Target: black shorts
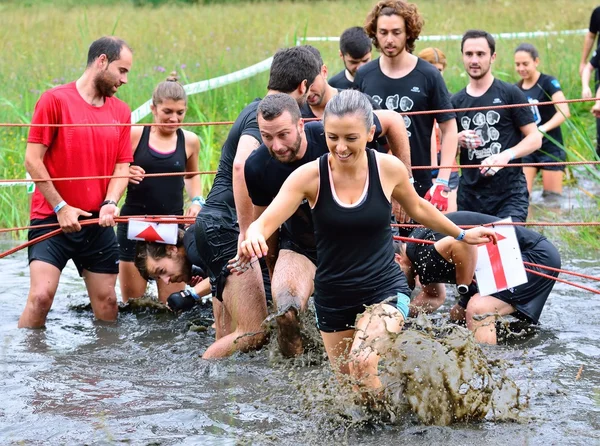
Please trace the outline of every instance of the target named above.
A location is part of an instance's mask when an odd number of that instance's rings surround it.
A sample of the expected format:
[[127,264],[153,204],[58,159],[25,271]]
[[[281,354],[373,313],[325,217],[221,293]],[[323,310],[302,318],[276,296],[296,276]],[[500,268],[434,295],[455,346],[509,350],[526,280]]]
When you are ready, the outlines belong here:
[[316,321],[319,330],[323,332],[330,333],[354,329],[357,317],[364,312],[367,306],[373,305],[384,302],[396,308],[398,301],[398,294],[402,294],[410,298],[410,291],[407,286],[405,289],[394,290],[375,295],[366,301],[354,306],[346,306],[333,308],[321,305],[319,297],[315,295],[314,301]]
[[[72,259],[81,277],[83,270],[95,273],[110,274],[117,274],[119,270],[119,257],[117,241],[113,227],[102,227],[96,225],[82,226],[81,231],[73,233],[62,233],[29,247],[28,252],[29,264],[36,259],[55,266],[62,272],[68,260]],[[51,227],[49,228],[30,229],[28,233],[28,240],[32,240],[57,228]],[[55,216],[42,219],[33,219],[30,224],[34,226],[55,223],[59,222]],[[88,218],[98,218],[97,214]],[[80,221],[86,220],[83,217]]]
[[505,190],[492,191],[488,189],[483,192],[479,192],[469,187],[463,185],[458,189],[457,204],[459,211],[468,211],[477,212],[503,218],[511,217],[514,222],[525,222],[528,214],[529,202],[529,195],[526,184],[517,187]]
[[[566,154],[564,150],[553,144],[544,144],[541,148],[530,154],[522,158],[522,163],[541,163],[562,162],[566,161]],[[566,166],[562,165],[560,166],[547,166],[537,167],[541,170],[556,171],[564,171]]]
[[306,257],[316,266],[317,262],[317,256],[316,249],[311,249],[302,247],[289,237],[285,231],[281,231],[280,235],[279,250],[284,249],[292,251]]
[[[493,296],[515,307],[517,311],[514,316],[532,323],[537,324],[546,301],[555,284],[555,280],[549,279],[527,272],[527,276],[528,282],[517,287],[493,294]],[[542,265],[554,268],[561,268],[561,259],[558,251],[551,242],[543,238],[530,250],[522,253],[522,257],[523,261]],[[557,277],[558,273],[549,271],[544,269],[525,266],[528,269],[534,270],[553,277]]]
[[[433,244],[428,244],[408,242],[406,248],[406,254],[412,263],[416,273],[419,277],[421,284],[426,285],[433,283],[455,283],[456,280],[455,265],[442,257]],[[434,231],[428,228],[418,228],[411,232],[411,238],[426,240],[435,241]]]
[[194,227],[194,232],[197,252],[207,269],[213,294],[217,299],[222,300],[222,294],[226,279],[229,274],[227,266],[228,262],[237,255],[237,247],[239,235],[239,228],[235,211],[225,203],[212,203],[204,206],[198,215]]

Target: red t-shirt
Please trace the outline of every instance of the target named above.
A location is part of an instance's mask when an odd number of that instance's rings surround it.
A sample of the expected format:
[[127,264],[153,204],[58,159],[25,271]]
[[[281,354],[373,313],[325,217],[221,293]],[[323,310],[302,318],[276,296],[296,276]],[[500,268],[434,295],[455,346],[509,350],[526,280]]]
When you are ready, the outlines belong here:
[[[133,160],[130,139],[130,127],[31,127],[27,142],[42,144],[48,148],[43,161],[51,178],[113,175],[116,163],[128,163]],[[56,87],[43,93],[36,105],[32,120],[33,124],[112,123],[131,123],[131,111],[125,103],[115,97],[106,97],[104,105],[100,107],[95,107],[86,102],[80,95],[74,82]],[[100,203],[105,200],[107,189],[110,179],[97,179],[53,182],[55,187],[67,204],[88,211],[99,211]],[[32,198],[31,211],[31,219],[45,218],[54,214],[53,210],[40,191],[36,189]]]

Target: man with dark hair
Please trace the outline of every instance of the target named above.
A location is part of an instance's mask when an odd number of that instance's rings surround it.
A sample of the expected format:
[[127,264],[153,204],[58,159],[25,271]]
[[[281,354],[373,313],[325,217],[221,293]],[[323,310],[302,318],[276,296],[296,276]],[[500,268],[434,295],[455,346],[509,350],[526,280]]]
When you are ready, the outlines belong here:
[[[245,179],[254,207],[254,219],[258,218],[274,198],[289,175],[299,167],[320,157],[328,151],[322,122],[303,122],[297,103],[287,95],[273,94],[265,97],[258,106],[258,121],[264,144],[250,155],[245,165]],[[316,260],[316,249],[310,207],[304,202],[287,222],[269,240],[270,247],[267,262],[271,273],[273,298],[277,307],[278,341],[282,353],[287,356],[293,356],[302,352],[303,348],[299,327],[298,312],[303,311],[313,290]],[[376,110],[374,118],[375,128],[375,138],[386,134],[394,148],[394,154],[409,152],[408,141],[402,119],[395,112]]]
[[[473,279],[477,260],[477,251],[474,246],[470,246],[427,228],[417,228],[411,232],[410,237],[419,240],[435,241],[435,245],[413,242],[396,244],[396,261],[405,273],[411,288],[415,287],[417,277],[421,285],[421,292],[411,301],[411,312],[424,311],[428,313],[434,311],[444,303],[446,294],[444,284],[458,284],[459,302],[451,309],[451,318],[457,321],[466,319],[467,327],[472,331],[479,342],[493,344],[497,342],[494,321],[496,315],[513,315],[530,323],[537,324],[546,301],[556,281],[527,272],[527,283],[487,296],[481,296]],[[523,261],[553,268],[560,268],[561,260],[559,252],[550,241],[538,233],[520,226],[514,226]],[[460,211],[446,214],[447,218],[457,225],[485,225],[498,221],[498,218],[478,213]],[[539,267],[528,266],[529,269],[554,277],[559,274]]]
[[[127,124],[131,122],[130,108],[114,96],[120,86],[127,83],[127,76],[132,65],[132,51],[123,41],[114,37],[103,37],[90,45],[86,70],[75,82],[55,87],[43,93],[35,107],[31,124],[48,124],[48,127],[34,127],[30,129],[25,157],[25,166],[31,177],[49,180],[37,185],[31,204],[31,225],[41,227],[31,229],[28,234],[30,241],[52,230],[41,226],[58,223],[64,233],[29,247],[30,289],[26,305],[17,325],[23,328],[39,328],[45,325],[47,315],[52,305],[62,271],[69,259],[73,260],[85,283],[95,317],[100,320],[113,321],[117,319],[117,305],[115,287],[119,266],[118,246],[113,227],[118,213],[117,204],[128,183],[127,178],[100,179],[52,182],[52,178],[86,176],[128,176],[131,159],[130,127],[89,127],[85,125],[70,127],[50,126],[56,124]],[[89,218],[98,217],[101,225],[80,226],[79,217]]]
[[[383,107],[400,113],[430,110],[444,110],[436,114],[403,116],[409,136],[411,149],[411,165],[416,166],[431,166],[431,137],[434,127],[434,121],[438,122],[441,132],[441,166],[451,166],[456,156],[457,138],[457,125],[447,89],[440,73],[434,66],[412,54],[423,25],[423,21],[415,5],[401,0],[386,0],[378,2],[370,12],[366,20],[365,30],[377,49],[381,52],[381,56],[365,65],[357,71],[354,81],[357,89],[368,94]],[[414,186],[419,195],[425,198],[441,210],[446,210],[448,205],[447,191],[451,168],[440,169],[436,182],[432,185],[431,172],[427,170],[414,170]]]
[[177,245],[168,245],[152,242],[138,242],[136,246],[136,256],[134,262],[143,278],[161,280],[166,283],[177,282],[189,283],[192,278],[192,265],[200,266],[207,274],[209,279],[169,296],[166,304],[174,311],[184,311],[189,309],[203,296],[212,292],[213,296],[213,310],[215,318],[216,341],[202,354],[204,359],[227,357],[236,351],[246,352],[260,348],[269,338],[261,326],[267,315],[267,310],[260,268],[256,265],[241,275],[229,275],[226,266],[228,261],[236,255],[238,237],[239,233],[234,210],[225,203],[207,201],[194,224],[185,231],[179,230]]
[[365,33],[364,28],[356,26],[346,29],[342,34],[340,38],[339,53],[345,68],[329,80],[329,85],[340,90],[354,88],[354,78],[357,70],[362,66],[371,60],[372,46],[371,40]]
[[[542,135],[536,127],[533,115],[528,107],[506,108],[493,108],[497,106],[515,104],[529,104],[521,90],[516,86],[494,78],[491,68],[496,56],[494,39],[487,31],[477,30],[469,30],[464,35],[461,42],[462,61],[469,77],[469,86],[452,96],[452,104],[456,108],[489,107],[487,111],[470,111],[457,113],[461,129],[458,140],[460,148],[460,164],[482,164],[480,169],[463,169],[459,184],[457,202],[458,210],[474,211],[503,218],[511,216],[514,221],[525,221],[528,213],[529,201],[526,179],[520,164],[520,159],[540,148],[542,143]],[[515,165],[507,168],[491,167],[495,165],[505,165],[509,163]]]

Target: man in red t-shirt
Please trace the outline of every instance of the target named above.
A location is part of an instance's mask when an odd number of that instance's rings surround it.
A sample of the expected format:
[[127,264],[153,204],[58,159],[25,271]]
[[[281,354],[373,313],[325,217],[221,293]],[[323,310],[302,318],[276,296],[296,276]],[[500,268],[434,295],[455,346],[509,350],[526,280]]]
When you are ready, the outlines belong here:
[[[128,183],[127,177],[114,179],[63,181],[38,183],[31,203],[31,226],[38,226],[58,222],[63,232],[59,235],[29,247],[30,287],[27,303],[19,321],[19,328],[38,328],[44,325],[56,292],[61,273],[68,260],[72,259],[85,282],[94,314],[100,320],[114,321],[117,316],[115,286],[118,270],[118,247],[114,231],[115,218],[118,214],[117,204]],[[119,87],[127,82],[127,75],[132,65],[132,51],[123,40],[113,37],[103,37],[90,44],[86,70],[77,81],[51,89],[42,94],[35,108],[31,124],[122,124],[131,122],[130,109],[126,104],[113,96]],[[91,127],[83,125],[73,127],[31,126],[25,157],[26,168],[32,178],[43,179],[89,176],[128,175],[132,156],[129,127]],[[27,236],[32,240],[55,228],[32,228]],[[81,226],[79,218],[99,217],[100,225]]]

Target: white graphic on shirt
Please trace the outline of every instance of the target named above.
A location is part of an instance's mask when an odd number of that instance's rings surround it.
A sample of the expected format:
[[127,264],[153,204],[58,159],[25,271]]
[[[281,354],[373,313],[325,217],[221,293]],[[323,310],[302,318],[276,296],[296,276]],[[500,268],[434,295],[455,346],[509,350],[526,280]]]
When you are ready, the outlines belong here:
[[[404,96],[402,98],[396,93],[395,95],[387,97],[385,101],[385,107],[390,110],[403,112],[407,112],[411,110],[414,106],[414,101],[410,97]],[[409,129],[412,123],[411,119],[407,116],[402,116],[407,130],[407,134],[410,139],[411,136],[411,132]],[[373,100],[377,100],[381,101],[381,98],[377,96],[372,96]],[[381,102],[378,102],[379,105]]]
[[382,106],[381,105],[383,101],[381,97],[377,95],[373,95],[372,98],[372,99],[378,106]]
[[[530,107],[534,117],[535,123],[537,125],[541,122],[542,118],[539,109],[538,105],[534,105]],[[527,97],[528,101],[530,104],[538,104],[539,102],[538,100],[530,97]]]
[[[502,146],[498,141],[500,136],[499,130],[492,126],[500,122],[501,115],[495,111],[491,110],[486,113],[479,112],[471,119],[467,116],[461,117],[460,122],[463,130],[469,130],[471,123],[473,123],[475,132],[482,141],[482,147],[475,149],[468,149],[468,159],[472,160],[475,158],[480,159],[484,159],[490,156],[501,152]],[[484,146],[491,142],[488,148]]]

